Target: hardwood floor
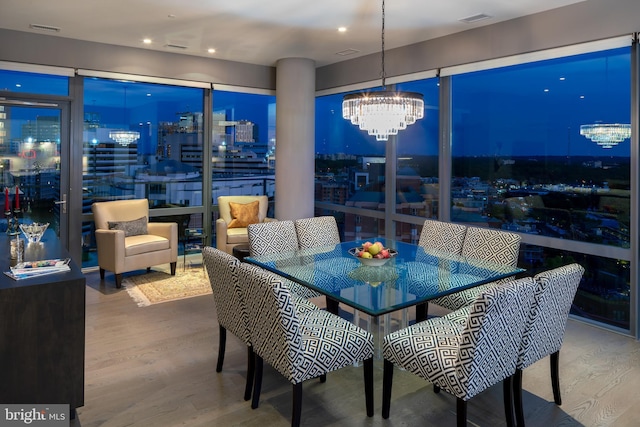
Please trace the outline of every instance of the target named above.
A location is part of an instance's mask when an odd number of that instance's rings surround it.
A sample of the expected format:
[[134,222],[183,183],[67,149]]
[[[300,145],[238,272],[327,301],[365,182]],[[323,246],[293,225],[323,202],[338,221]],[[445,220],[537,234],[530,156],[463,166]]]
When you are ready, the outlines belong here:
[[[292,386],[266,364],[260,407],[254,410],[242,399],[246,365],[246,347],[231,334],[227,334],[227,348],[223,372],[216,373],[218,330],[212,296],[199,297],[139,308],[123,289],[116,289],[110,273],[101,284],[98,272],[89,272],[87,278],[85,406],[78,409],[78,418],[70,424],[74,427],[167,426],[290,426]],[[633,339],[571,320],[559,360],[563,403],[559,408],[553,402],[547,358],[524,371],[523,378],[525,412],[527,427],[576,426],[636,426],[640,417],[640,344]],[[350,367],[327,375],[327,382],[309,381],[304,384],[302,422],[305,426],[455,426],[455,399],[446,393],[434,394],[431,385],[407,372],[395,369],[390,418],[384,421],[381,416],[382,363],[376,362],[375,381],[375,416],[366,418],[362,367]],[[502,389],[499,384],[471,400],[468,407],[468,419],[471,426],[504,426]]]

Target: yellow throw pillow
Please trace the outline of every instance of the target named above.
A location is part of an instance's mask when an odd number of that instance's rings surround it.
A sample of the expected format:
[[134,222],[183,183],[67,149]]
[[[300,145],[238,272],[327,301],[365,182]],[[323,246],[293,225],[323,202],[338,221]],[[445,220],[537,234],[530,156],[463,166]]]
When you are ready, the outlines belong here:
[[228,224],[228,228],[241,228],[246,227],[250,224],[259,223],[259,201],[255,201],[250,203],[244,204],[229,202],[232,221]]

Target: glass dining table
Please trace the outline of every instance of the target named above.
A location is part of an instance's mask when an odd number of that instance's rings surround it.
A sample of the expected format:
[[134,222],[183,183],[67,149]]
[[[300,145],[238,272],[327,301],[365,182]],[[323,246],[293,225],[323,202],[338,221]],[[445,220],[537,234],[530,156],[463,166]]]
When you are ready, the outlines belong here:
[[364,241],[343,242],[334,246],[247,257],[243,261],[259,266],[320,293],[354,309],[354,320],[358,325],[361,313],[370,316],[369,326],[373,332],[388,333],[391,322],[389,314],[403,309],[399,326],[406,326],[406,308],[426,303],[430,300],[521,273],[523,269],[464,257],[444,252],[431,251],[417,245],[383,238],[377,238],[384,246],[395,250],[398,254],[381,266],[365,266],[349,250],[363,245]]

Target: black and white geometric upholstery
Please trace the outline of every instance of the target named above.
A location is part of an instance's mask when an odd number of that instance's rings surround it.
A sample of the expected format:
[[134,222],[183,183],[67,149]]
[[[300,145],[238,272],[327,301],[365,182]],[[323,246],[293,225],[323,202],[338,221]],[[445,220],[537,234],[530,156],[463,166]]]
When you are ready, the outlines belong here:
[[533,299],[535,283],[531,277],[504,283],[488,288],[472,303],[467,319],[463,324],[443,318],[432,318],[387,335],[383,341],[384,368],[383,381],[383,418],[388,418],[390,405],[393,368],[396,365],[434,384],[436,391],[443,389],[457,398],[457,417],[459,426],[466,426],[466,401],[502,380],[505,392],[505,409],[508,424],[512,423],[511,377],[515,372],[518,353],[527,318]]
[[[517,266],[521,237],[517,234],[500,230],[472,227],[468,227],[464,239],[461,255],[467,258],[492,262],[496,264],[505,265],[516,267]],[[496,284],[510,280],[511,279],[505,279],[490,283],[442,297],[431,300],[430,302],[451,310],[457,310],[473,302],[478,295]],[[472,274],[474,272],[470,271],[466,273]]]
[[[247,229],[248,233],[250,256],[267,255],[297,251],[299,249],[297,236],[294,222],[290,220],[282,220],[248,225]],[[304,298],[313,298],[319,296],[319,293],[292,281],[285,282],[295,294]],[[278,265],[285,271],[287,266]],[[291,265],[290,268],[297,268],[297,265]]]
[[302,386],[303,381],[364,361],[365,395],[367,415],[373,416],[373,340],[371,334],[347,321],[324,310],[301,313],[296,311],[291,298],[291,292],[278,275],[248,264],[242,264],[239,268],[239,278],[244,285],[243,290],[247,304],[251,334],[251,339],[256,357],[256,372],[252,408],[258,407],[261,384],[263,359],[293,384],[293,405],[292,426],[300,425]]
[[561,405],[561,395],[559,385],[559,354],[564,338],[569,312],[585,269],[578,264],[574,263],[538,274],[534,278],[537,284],[534,303],[530,312],[519,353],[516,372],[514,379],[514,403],[516,414],[516,419],[519,427],[525,427],[522,403],[522,370],[550,354],[550,367],[554,400],[557,405]]
[[459,255],[461,252],[467,229],[464,225],[428,219],[424,222],[418,245],[426,249],[450,253]]
[[[249,327],[248,313],[238,276],[240,261],[235,257],[213,247],[204,247],[203,252],[203,262],[206,268],[212,290],[219,327],[219,344],[216,371],[221,372],[223,367],[226,343],[226,332],[228,331],[232,333],[248,346],[248,361],[246,385],[244,399],[250,400],[254,373],[254,359]],[[306,299],[293,295],[295,305],[297,312],[304,312],[320,309]]]
[[340,243],[340,236],[335,217],[331,216],[316,217],[299,219],[294,221],[295,229],[297,234],[299,249],[305,249],[334,246]]
[[221,372],[223,366],[226,342],[226,330],[230,331],[248,346],[248,361],[246,385],[244,398],[248,401],[251,397],[251,391],[254,369],[254,360],[250,337],[248,321],[248,314],[243,295],[238,282],[238,268],[240,261],[235,257],[212,247],[205,247],[202,254],[212,290],[219,327],[219,339],[218,358],[216,371]]

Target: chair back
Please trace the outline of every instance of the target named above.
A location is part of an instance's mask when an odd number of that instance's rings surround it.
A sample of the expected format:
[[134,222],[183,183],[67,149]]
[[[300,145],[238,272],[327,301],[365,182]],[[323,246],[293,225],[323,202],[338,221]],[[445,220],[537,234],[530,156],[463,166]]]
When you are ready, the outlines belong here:
[[242,340],[246,345],[251,345],[248,321],[248,315],[246,306],[238,277],[238,270],[240,262],[237,258],[213,247],[205,247],[202,254],[212,290],[219,324]]
[[250,334],[254,352],[291,382],[295,375],[295,364],[304,364],[302,357],[302,338],[300,330],[300,321],[290,292],[281,277],[252,265],[243,262],[239,266],[239,278],[248,308]]
[[502,265],[517,266],[518,257],[521,237],[517,234],[500,230],[480,228],[476,227],[468,227],[464,239],[461,255],[470,258],[487,261]]
[[535,284],[533,278],[527,277],[488,288],[478,296],[471,306],[467,320],[459,339],[456,363],[456,382],[467,390],[460,390],[460,395],[465,401],[515,373],[518,352],[526,324],[526,319],[533,303]]
[[133,199],[129,200],[123,200],[100,202],[96,202],[92,204],[92,210],[94,217],[94,221],[96,229],[109,229],[108,222],[132,221],[144,217],[149,218],[149,203],[147,199]]
[[535,299],[532,309],[529,314],[528,320],[518,358],[518,368],[523,369],[543,358],[560,350],[562,345],[569,313],[585,268],[576,263],[574,263],[538,274],[534,278],[536,282]]
[[340,237],[338,227],[334,216],[323,216],[300,219],[294,221],[295,229],[297,234],[299,249],[309,249],[313,248],[334,246],[340,243]]
[[467,227],[463,225],[428,219],[424,222],[418,245],[426,249],[433,250],[461,255],[463,244],[466,235]]
[[249,224],[247,228],[249,241],[250,255],[253,256],[274,254],[284,252],[289,252],[298,250],[298,240],[295,228],[294,222],[290,220],[285,220],[281,221],[276,221],[254,224]]

